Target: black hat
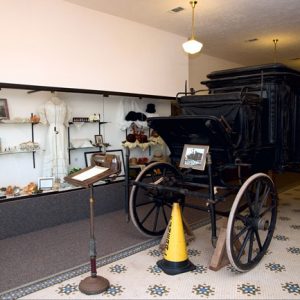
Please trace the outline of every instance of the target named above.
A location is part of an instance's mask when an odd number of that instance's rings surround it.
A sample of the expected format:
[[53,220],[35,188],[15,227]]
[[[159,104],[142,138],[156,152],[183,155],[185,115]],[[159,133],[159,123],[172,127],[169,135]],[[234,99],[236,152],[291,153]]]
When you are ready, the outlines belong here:
[[126,121],[136,121],[137,119],[137,117],[136,112],[132,111],[128,112],[128,113],[125,118]]
[[146,112],[149,113],[155,113],[156,112],[155,105],[151,103],[147,104]]
[[137,120],[142,121],[146,121],[147,118],[146,115],[140,112],[138,112],[137,114],[136,112]]
[[138,121],[136,120],[142,121],[146,121],[147,118],[146,115],[140,112],[137,112],[131,111],[125,116],[125,120],[128,121]]

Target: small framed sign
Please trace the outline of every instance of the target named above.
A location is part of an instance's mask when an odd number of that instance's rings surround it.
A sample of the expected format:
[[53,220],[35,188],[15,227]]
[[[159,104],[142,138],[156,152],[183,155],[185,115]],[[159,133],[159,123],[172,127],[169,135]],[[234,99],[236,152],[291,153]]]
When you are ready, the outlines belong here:
[[39,177],[38,180],[38,189],[41,190],[51,190],[53,189],[54,181],[54,177]]
[[185,144],[181,158],[179,167],[184,168],[190,168],[194,169],[201,170],[203,171],[205,168],[206,160],[206,156],[208,152],[209,148],[209,146],[205,145],[201,145]]
[[95,135],[95,144],[96,146],[100,146],[103,145],[103,136],[101,135]]
[[0,99],[0,120],[5,119],[9,120],[9,115],[8,106],[7,99]]

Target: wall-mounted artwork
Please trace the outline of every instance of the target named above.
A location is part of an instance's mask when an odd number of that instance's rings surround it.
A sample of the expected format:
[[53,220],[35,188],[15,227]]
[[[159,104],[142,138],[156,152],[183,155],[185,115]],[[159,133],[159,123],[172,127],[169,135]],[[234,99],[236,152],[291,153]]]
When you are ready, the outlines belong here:
[[0,119],[9,119],[9,112],[8,108],[7,99],[0,99]]

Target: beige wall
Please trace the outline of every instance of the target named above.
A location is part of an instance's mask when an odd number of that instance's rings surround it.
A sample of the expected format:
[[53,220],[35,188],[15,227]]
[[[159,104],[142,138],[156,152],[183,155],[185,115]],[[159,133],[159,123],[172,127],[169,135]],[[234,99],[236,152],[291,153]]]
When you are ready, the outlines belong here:
[[191,56],[189,60],[189,80],[188,87],[193,88],[196,90],[202,89],[206,89],[206,86],[200,84],[200,81],[207,80],[207,76],[210,72],[220,70],[233,68],[243,66],[238,64],[228,61],[200,53],[194,56]]
[[[238,65],[201,54],[188,60],[188,56],[183,51],[181,46],[186,38],[91,10],[60,0],[0,0],[0,11],[1,44],[0,51],[0,82],[78,88],[95,89],[169,96],[175,96],[177,92],[183,91],[185,82],[189,75],[190,86],[198,88],[209,72]],[[59,97],[66,101],[75,116],[87,116],[93,113],[100,113],[102,120],[110,122],[102,128],[105,141],[110,142],[113,148],[121,148],[121,142],[125,136],[118,126],[117,109],[123,101],[122,97],[114,97],[104,98],[98,95],[93,95],[60,93]],[[32,168],[32,160],[30,154],[5,155],[0,156],[0,186],[11,184],[25,185],[30,181],[34,181],[41,175],[43,151],[36,154],[36,168]],[[29,93],[24,90],[1,89],[0,98],[7,98],[11,118],[27,118],[32,113],[38,113],[38,109],[50,96],[50,92]],[[3,147],[13,147],[30,139],[30,129],[27,124],[18,126],[9,125],[0,127],[0,135]],[[35,128],[35,139],[44,149],[46,127],[37,124]],[[93,139],[95,132],[88,128],[74,129],[74,137]],[[160,116],[170,115],[170,101],[155,101]],[[83,167],[83,152],[73,152],[70,167]],[[144,99],[143,107],[152,99]]]
[[92,89],[171,96],[175,96],[188,77],[188,57],[182,49],[181,44],[185,41],[185,37],[180,36],[86,8],[61,0],[0,0],[0,22],[1,34],[0,61],[0,82]]

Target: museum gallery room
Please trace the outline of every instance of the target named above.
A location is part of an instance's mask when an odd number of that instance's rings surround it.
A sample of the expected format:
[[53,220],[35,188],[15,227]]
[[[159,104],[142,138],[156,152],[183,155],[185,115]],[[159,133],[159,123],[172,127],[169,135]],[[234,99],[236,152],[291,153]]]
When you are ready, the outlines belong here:
[[300,299],[300,74],[300,0],[294,0],[121,0],[0,0],[1,49],[0,55],[0,299]]

